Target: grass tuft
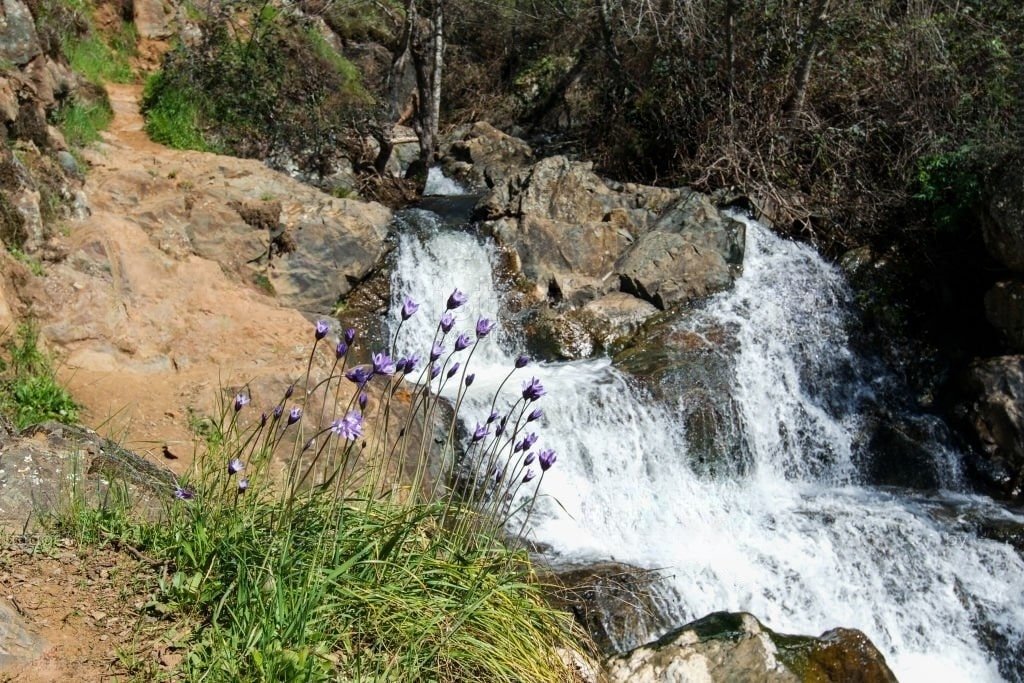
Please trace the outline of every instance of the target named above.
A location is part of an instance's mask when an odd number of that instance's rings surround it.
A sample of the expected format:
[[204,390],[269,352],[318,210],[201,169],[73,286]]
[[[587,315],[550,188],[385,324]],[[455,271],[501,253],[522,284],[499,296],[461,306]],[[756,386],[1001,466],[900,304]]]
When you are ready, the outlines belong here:
[[67,391],[57,382],[50,358],[38,348],[38,331],[33,323],[24,323],[17,328],[14,337],[5,342],[0,360],[0,412],[9,415],[19,429],[30,425],[49,420],[72,423],[78,419],[78,408]]

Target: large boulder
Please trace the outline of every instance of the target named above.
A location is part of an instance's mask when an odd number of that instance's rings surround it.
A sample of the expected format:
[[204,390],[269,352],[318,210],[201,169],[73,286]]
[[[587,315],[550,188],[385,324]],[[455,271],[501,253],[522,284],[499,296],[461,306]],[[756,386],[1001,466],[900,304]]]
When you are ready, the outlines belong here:
[[742,263],[745,233],[743,224],[720,214],[705,195],[691,193],[681,197],[658,220],[651,231],[641,236],[616,263],[623,291],[633,293],[663,309],[729,288]]
[[1024,356],[1016,355],[976,360],[967,370],[963,388],[968,401],[962,411],[980,449],[980,456],[973,463],[976,473],[999,493],[1019,500],[1024,492]]
[[2,14],[0,14],[0,58],[17,66],[21,66],[29,62],[42,52],[41,46],[35,25],[35,21],[29,9],[22,0],[2,0]]
[[[477,203],[473,213],[509,255],[511,272],[534,302],[552,307],[539,329],[567,352],[557,354],[568,357],[617,348],[624,333],[630,334],[659,309],[671,308],[729,287],[742,265],[744,225],[720,214],[708,198],[685,188],[669,189],[605,181],[593,172],[592,165],[556,156],[541,160],[497,185]],[[614,294],[624,294],[647,303],[642,306],[625,305],[621,297],[607,298]],[[609,334],[601,319],[621,321]],[[561,327],[546,323],[545,319],[567,318]]]
[[533,152],[530,146],[522,140],[508,135],[486,122],[480,121],[457,131],[452,140],[442,151],[441,165],[445,174],[476,190],[483,190],[495,187],[533,161]]
[[609,660],[606,665],[610,680],[634,683],[733,683],[743,681],[765,683],[833,682],[838,683],[895,683],[896,679],[881,654],[862,632],[848,629],[834,629],[817,638],[777,634],[764,626],[751,614],[722,612],[712,614],[673,631],[654,642]]

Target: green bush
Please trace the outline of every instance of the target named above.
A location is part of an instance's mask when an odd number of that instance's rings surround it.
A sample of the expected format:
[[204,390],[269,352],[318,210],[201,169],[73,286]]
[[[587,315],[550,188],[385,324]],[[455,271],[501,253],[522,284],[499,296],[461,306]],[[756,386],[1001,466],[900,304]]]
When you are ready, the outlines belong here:
[[0,384],[3,390],[0,399],[0,411],[10,416],[18,428],[49,420],[71,423],[76,422],[78,408],[68,393],[57,381],[49,358],[38,349],[38,331],[32,323],[25,323],[18,327],[14,336],[4,344],[4,353],[0,360]]
[[203,94],[184,84],[169,81],[162,72],[156,72],[147,81],[144,91],[145,131],[155,141],[177,149],[191,149],[203,151],[210,151],[211,147],[204,138],[199,126],[201,104],[203,100]]

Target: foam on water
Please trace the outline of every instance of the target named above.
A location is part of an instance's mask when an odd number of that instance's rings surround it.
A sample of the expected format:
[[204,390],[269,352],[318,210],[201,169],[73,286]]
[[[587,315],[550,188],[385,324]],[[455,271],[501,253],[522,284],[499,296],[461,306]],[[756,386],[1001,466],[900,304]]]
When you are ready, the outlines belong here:
[[[539,403],[546,411],[539,445],[558,449],[558,463],[546,475],[529,530],[533,539],[551,546],[554,559],[583,561],[611,559],[663,571],[667,592],[661,602],[666,621],[677,625],[717,610],[749,610],[779,632],[814,634],[839,626],[863,629],[882,651],[901,681],[1024,681],[1024,664],[1005,659],[1024,641],[1024,561],[1009,545],[979,538],[966,520],[981,515],[1022,521],[984,498],[949,492],[926,496],[866,486],[852,451],[860,421],[859,399],[872,393],[879,380],[849,351],[845,308],[848,295],[840,275],[810,248],[785,241],[750,221],[743,277],[685,325],[711,321],[729,327],[738,339],[733,396],[753,467],[746,475],[714,478],[695,473],[676,405],[651,400],[607,360],[537,365],[522,371],[522,380],[536,374],[549,392]],[[456,328],[470,330],[478,315],[495,318],[500,299],[493,283],[494,248],[472,234],[440,229],[428,214],[407,214],[393,281],[394,312],[405,294],[424,302],[424,309],[402,329],[401,350],[428,346],[448,294],[457,286],[471,296]],[[462,414],[471,422],[488,413],[492,392],[507,374],[515,354],[508,335],[499,330],[472,358],[477,377]],[[936,444],[936,467],[945,488],[956,489],[961,481],[955,455]]]

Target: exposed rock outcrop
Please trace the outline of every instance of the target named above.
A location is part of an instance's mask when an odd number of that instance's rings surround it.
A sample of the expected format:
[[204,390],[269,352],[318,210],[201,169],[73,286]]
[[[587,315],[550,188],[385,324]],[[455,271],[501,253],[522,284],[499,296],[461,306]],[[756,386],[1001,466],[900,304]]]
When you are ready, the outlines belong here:
[[1003,281],[997,283],[986,293],[984,301],[986,316],[988,320],[1000,333],[1001,338],[1007,349],[1013,352],[1024,352],[1024,283],[1017,281]]
[[817,638],[777,634],[762,625],[751,614],[719,612],[695,621],[667,634],[655,642],[608,661],[609,680],[634,683],[734,683],[738,681],[769,683],[832,682],[839,683],[892,683],[896,681],[883,656],[861,632],[848,629],[834,629]]
[[1000,172],[995,175],[995,182],[989,193],[989,199],[981,217],[985,244],[993,258],[1010,270],[1024,274],[1024,171],[1020,166],[1020,160],[1008,159],[1003,164]]
[[457,131],[452,140],[442,151],[442,168],[445,174],[476,190],[484,190],[496,187],[534,160],[533,151],[529,145],[520,139],[508,135],[486,122],[480,121]]

